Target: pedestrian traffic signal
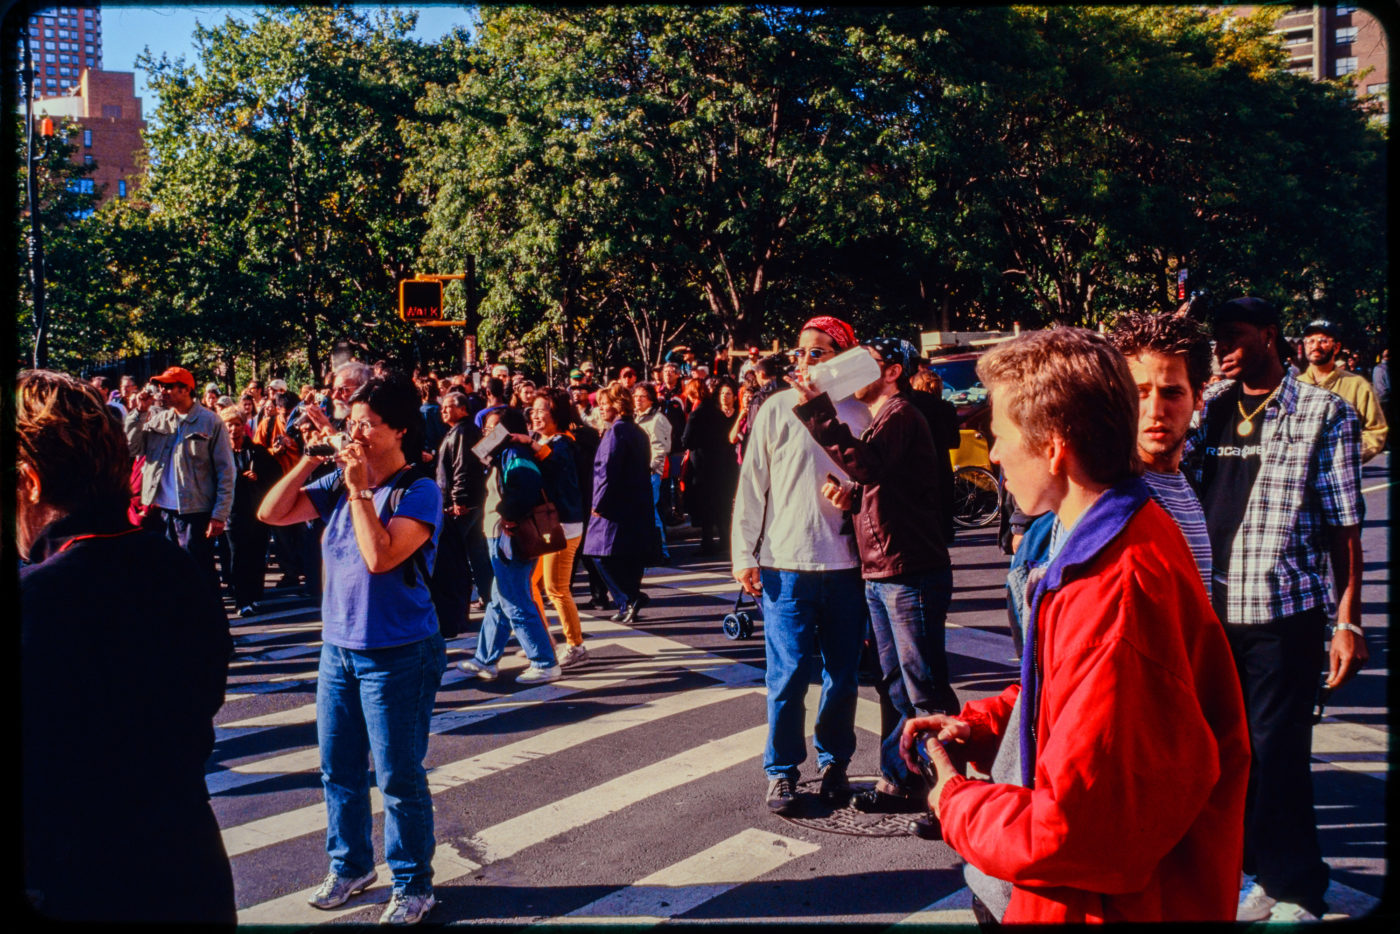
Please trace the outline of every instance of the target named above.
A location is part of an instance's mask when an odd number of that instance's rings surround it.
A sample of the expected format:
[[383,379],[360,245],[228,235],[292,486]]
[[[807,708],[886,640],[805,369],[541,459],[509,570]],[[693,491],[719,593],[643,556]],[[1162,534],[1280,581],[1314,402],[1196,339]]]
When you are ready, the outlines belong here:
[[399,313],[401,320],[408,322],[439,321],[442,317],[442,283],[436,279],[413,279],[399,281]]

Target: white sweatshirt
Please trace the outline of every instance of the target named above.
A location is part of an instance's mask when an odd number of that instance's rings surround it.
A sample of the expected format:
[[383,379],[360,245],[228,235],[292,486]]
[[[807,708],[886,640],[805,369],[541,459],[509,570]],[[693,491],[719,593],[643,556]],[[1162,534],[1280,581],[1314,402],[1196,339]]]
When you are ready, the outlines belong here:
[[[795,571],[822,571],[859,567],[859,557],[853,534],[841,534],[842,512],[825,499],[820,492],[829,472],[841,480],[850,479],[817,443],[792,410],[800,402],[797,393],[789,389],[774,394],[762,406],[755,421],[741,467],[731,531],[731,554],[734,572],[753,567]],[[871,421],[867,407],[851,398],[835,404],[838,417],[858,437]]]

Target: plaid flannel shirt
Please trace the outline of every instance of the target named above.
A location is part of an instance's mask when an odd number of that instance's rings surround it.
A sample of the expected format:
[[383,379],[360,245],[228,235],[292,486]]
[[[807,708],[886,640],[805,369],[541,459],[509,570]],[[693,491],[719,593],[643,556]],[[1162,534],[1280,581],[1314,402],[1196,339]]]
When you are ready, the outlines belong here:
[[[1227,621],[1234,624],[1261,624],[1323,605],[1330,615],[1336,608],[1329,588],[1330,528],[1360,525],[1364,509],[1359,491],[1360,465],[1359,422],[1353,410],[1337,395],[1300,382],[1290,373],[1285,373],[1279,394],[1266,406],[1260,438],[1261,465],[1232,546],[1228,570]],[[1208,388],[1203,416],[1187,437],[1183,469],[1197,490],[1201,491],[1208,424],[1217,419],[1232,420],[1233,414],[1222,395],[1235,383],[1225,380]]]

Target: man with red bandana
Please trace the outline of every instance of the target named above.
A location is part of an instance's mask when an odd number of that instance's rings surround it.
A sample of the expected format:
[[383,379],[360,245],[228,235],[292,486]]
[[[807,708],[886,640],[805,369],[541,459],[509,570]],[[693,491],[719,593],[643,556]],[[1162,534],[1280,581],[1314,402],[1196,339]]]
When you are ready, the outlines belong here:
[[[805,760],[805,701],[814,649],[820,649],[822,684],[814,737],[823,799],[843,805],[851,793],[846,770],[854,749],[859,660],[867,618],[859,558],[851,525],[844,513],[820,494],[828,475],[845,476],[834,460],[817,444],[793,410],[797,395],[785,389],[762,407],[755,419],[740,474],[731,530],[732,572],[747,593],[762,601],[765,639],[768,731],[763,763],[768,782],[766,804],[775,814],[793,814],[799,806],[796,790],[800,764]],[[790,353],[800,374],[856,345],[850,324],[831,316],[817,316],[802,326],[797,347]],[[838,417],[855,432],[863,431],[871,419],[865,406],[849,398],[835,405]]]

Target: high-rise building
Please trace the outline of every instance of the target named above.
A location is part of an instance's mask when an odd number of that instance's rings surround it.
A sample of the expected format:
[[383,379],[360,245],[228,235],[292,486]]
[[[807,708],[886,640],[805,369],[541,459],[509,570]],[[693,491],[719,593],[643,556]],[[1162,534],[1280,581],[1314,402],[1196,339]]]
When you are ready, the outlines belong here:
[[98,3],[91,2],[87,5],[47,7],[36,11],[29,19],[30,48],[34,67],[34,94],[36,99],[70,95],[78,85],[82,69],[102,69],[102,15]]
[[[1292,5],[1285,9],[1275,25],[1275,33],[1281,36],[1289,58],[1288,70],[1319,81],[1362,72],[1356,91],[1358,97],[1379,104],[1377,119],[1388,122],[1389,106],[1388,75],[1388,43],[1384,26],[1373,14],[1353,3],[1339,3],[1332,6]],[[1226,9],[1241,15],[1253,12],[1258,6],[1234,6]]]

